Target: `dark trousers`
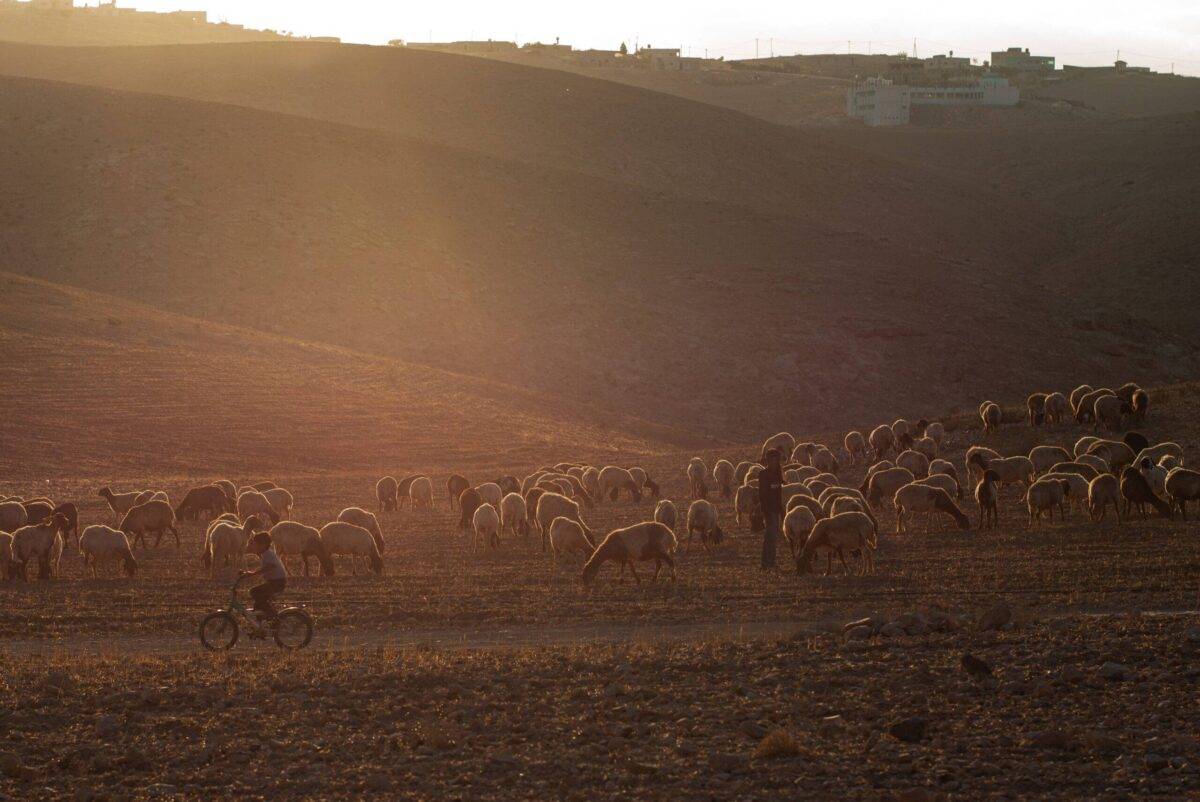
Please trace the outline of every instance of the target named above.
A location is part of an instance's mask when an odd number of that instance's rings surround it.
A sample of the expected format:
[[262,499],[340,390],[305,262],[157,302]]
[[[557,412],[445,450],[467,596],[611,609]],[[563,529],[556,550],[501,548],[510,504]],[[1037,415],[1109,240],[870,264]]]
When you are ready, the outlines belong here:
[[764,511],[764,527],[762,557],[762,569],[774,568],[776,564],[776,551],[777,543],[782,531],[781,527],[782,515],[775,511]]
[[250,589],[250,595],[253,601],[253,609],[261,614],[262,618],[270,619],[274,617],[276,613],[275,609],[271,602],[273,598],[282,593],[286,586],[286,580],[282,579],[268,580]]

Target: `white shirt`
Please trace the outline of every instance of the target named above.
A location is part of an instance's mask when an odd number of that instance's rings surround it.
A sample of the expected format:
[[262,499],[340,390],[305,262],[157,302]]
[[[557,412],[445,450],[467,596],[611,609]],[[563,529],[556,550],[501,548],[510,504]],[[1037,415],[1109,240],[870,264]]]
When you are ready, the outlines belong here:
[[288,574],[284,565],[273,547],[260,554],[260,559],[262,571],[262,575],[265,580],[282,580],[287,578]]

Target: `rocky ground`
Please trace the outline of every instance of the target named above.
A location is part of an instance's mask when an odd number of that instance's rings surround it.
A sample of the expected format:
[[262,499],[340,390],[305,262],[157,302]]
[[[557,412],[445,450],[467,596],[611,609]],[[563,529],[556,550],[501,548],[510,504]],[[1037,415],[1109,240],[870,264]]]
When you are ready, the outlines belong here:
[[1126,616],[1037,620],[1035,614],[996,606],[975,617],[935,609],[835,628],[800,630],[782,639],[514,650],[448,651],[371,649],[286,656],[267,648],[223,656],[136,657],[3,660],[4,700],[0,715],[0,791],[13,799],[271,798],[595,798],[600,794],[662,799],[755,798],[774,795],[889,799],[1185,796],[1200,778],[1200,752],[1192,728],[1200,663],[1200,632],[1188,618]]

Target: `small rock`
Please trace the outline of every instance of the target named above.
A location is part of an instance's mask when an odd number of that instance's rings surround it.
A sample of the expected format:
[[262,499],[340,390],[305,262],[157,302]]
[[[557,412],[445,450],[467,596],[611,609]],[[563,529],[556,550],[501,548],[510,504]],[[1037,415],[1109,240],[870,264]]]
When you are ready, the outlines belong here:
[[1200,627],[1191,627],[1185,631],[1185,636],[1188,641],[1192,643],[1200,643]]
[[19,777],[22,769],[22,762],[19,756],[13,753],[5,752],[0,755],[0,773],[7,777],[15,779]]
[[1124,749],[1121,741],[1114,737],[1100,732],[1090,732],[1081,737],[1081,741],[1086,748],[1101,755],[1114,755],[1119,753]]
[[879,631],[879,634],[885,637],[899,637],[908,634],[903,627],[893,621],[881,627]]
[[825,737],[830,737],[844,733],[847,727],[845,720],[839,715],[831,715],[822,718],[819,727],[820,734]]
[[155,796],[160,797],[173,796],[177,794],[178,790],[176,786],[164,783],[158,783],[145,787],[145,793],[149,796]]
[[878,626],[874,619],[870,617],[867,617],[846,623],[842,628],[844,633],[849,633],[850,630],[860,627],[866,627],[872,631]]
[[1126,666],[1112,661],[1108,661],[1103,664],[1098,671],[1098,676],[1104,679],[1115,681],[1123,681],[1130,678],[1132,674],[1131,670]]
[[767,729],[753,721],[746,721],[741,725],[740,730],[743,734],[750,738],[758,740],[764,737],[767,733]]
[[1065,682],[1076,684],[1082,682],[1085,678],[1083,671],[1076,666],[1072,665],[1067,665],[1062,668],[1060,672],[1060,678]]
[[969,674],[975,677],[991,676],[993,672],[991,667],[987,662],[969,653],[964,653],[960,661],[962,668]]
[[867,640],[872,636],[873,632],[872,628],[868,626],[856,626],[845,631],[845,638],[847,642]]
[[680,755],[690,756],[698,753],[698,748],[692,741],[682,740],[676,745],[676,750]]
[[1074,742],[1068,734],[1060,730],[1048,730],[1043,732],[1037,733],[1031,737],[1029,742],[1031,746],[1038,749],[1067,750],[1073,748]]
[[1156,772],[1165,768],[1170,764],[1166,757],[1153,753],[1148,753],[1145,757],[1146,768],[1152,772]]
[[709,758],[709,766],[716,773],[733,774],[743,772],[748,764],[748,759],[744,756],[736,754],[724,753],[714,753]]
[[888,733],[900,741],[911,743],[919,742],[925,735],[928,723],[926,719],[919,717],[912,717],[896,721],[889,728]]
[[365,778],[364,785],[368,790],[380,792],[389,790],[392,786],[391,778],[386,774],[382,772],[373,772]]
[[978,627],[980,631],[1000,630],[1013,619],[1011,610],[1007,605],[999,604],[988,610],[980,617]]
[[99,737],[106,738],[116,734],[120,728],[120,723],[117,717],[111,714],[107,714],[98,717],[96,721],[96,732]]

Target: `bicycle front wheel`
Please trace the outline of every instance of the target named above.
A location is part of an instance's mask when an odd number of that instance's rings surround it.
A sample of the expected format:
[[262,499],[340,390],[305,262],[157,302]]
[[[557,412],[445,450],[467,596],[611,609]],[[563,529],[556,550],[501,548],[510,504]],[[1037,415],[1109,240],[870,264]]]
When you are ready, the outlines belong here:
[[281,649],[294,651],[304,648],[310,643],[313,633],[313,623],[310,616],[304,611],[298,608],[284,609],[278,614],[273,631],[273,636],[275,641]]
[[199,629],[199,636],[202,643],[207,649],[214,651],[225,651],[231,649],[237,642],[239,635],[239,628],[236,620],[229,612],[215,612],[207,616],[201,621]]

